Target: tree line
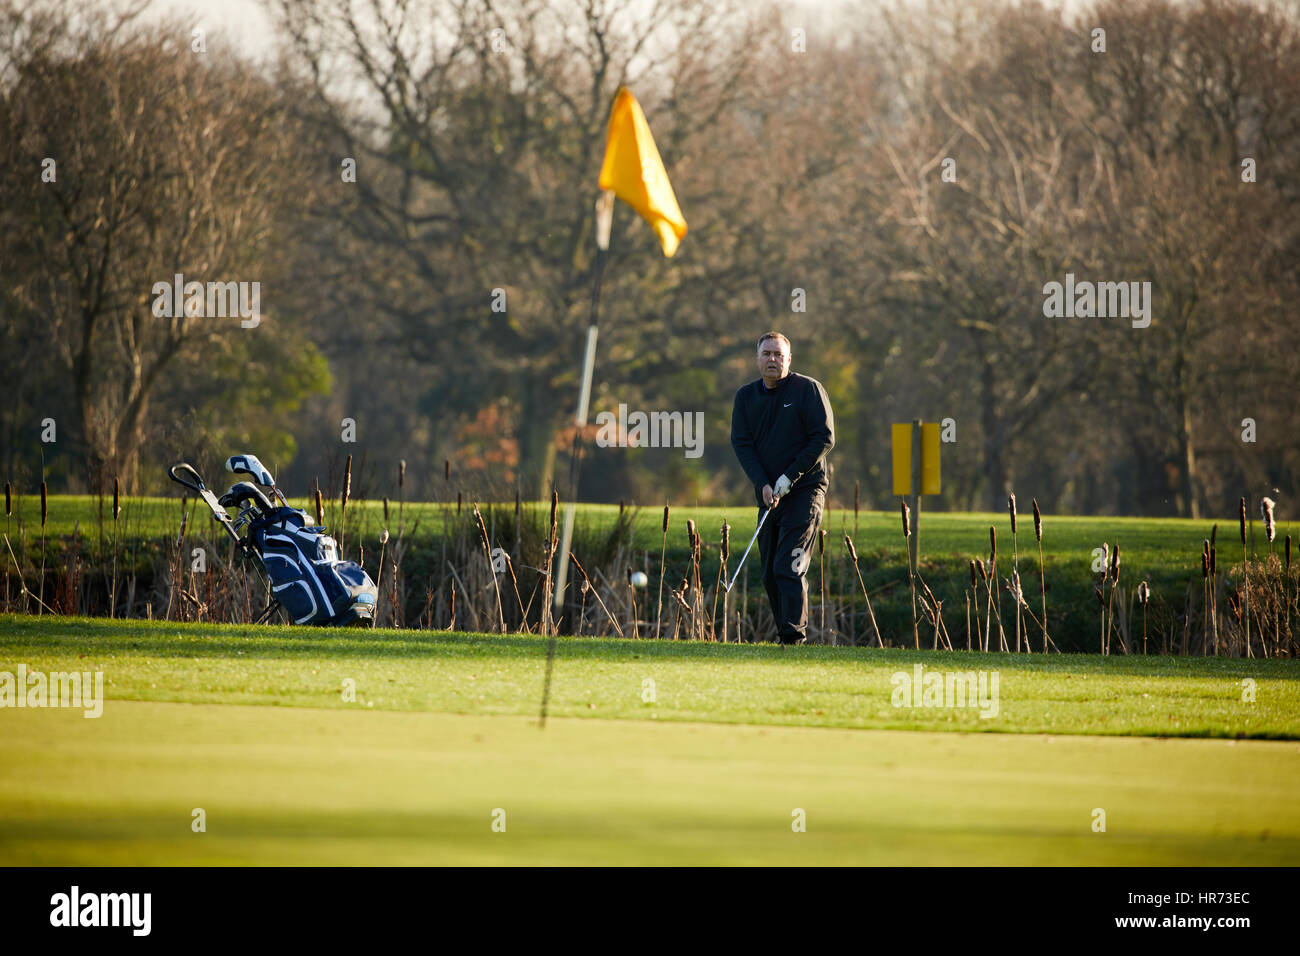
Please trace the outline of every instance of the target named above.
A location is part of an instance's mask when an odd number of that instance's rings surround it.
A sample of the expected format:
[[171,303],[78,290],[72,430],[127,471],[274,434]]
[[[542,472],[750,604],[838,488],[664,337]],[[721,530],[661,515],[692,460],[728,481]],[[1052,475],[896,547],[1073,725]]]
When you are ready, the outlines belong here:
[[[838,421],[831,498],[890,508],[889,423],[952,419],[956,441],[943,446],[944,494],[926,507],[999,509],[1017,488],[1053,512],[1223,515],[1240,495],[1297,492],[1297,264],[1300,260],[1300,39],[1294,7],[1241,2],[1095,2],[1080,9],[981,2],[838,10],[827,17],[755,3],[666,0],[636,7],[592,0],[275,1],[277,57],[257,64],[216,34],[198,51],[186,22],[143,22],[134,9],[72,15],[64,2],[0,2],[0,355],[7,399],[0,407],[0,466],[17,478],[93,492],[119,476],[133,491],[161,488],[164,464],[182,457],[212,464],[241,449],[257,452],[295,493],[335,481],[352,454],[355,480],[382,496],[405,460],[409,496],[566,494],[594,264],[595,183],[612,95],[626,84],[642,102],[691,231],[671,261],[626,206],[618,207],[603,288],[593,408],[704,412],[704,452],[599,447],[585,434],[579,495],[586,500],[745,502],[749,491],[728,444],[731,394],[753,376],[757,335],[777,327],[794,341],[794,366],[826,384]],[[188,282],[259,282],[262,317],[254,329],[201,308],[158,316],[153,287],[178,275]],[[1118,288],[1149,289],[1149,325],[1125,315],[1047,314],[1048,284],[1107,286],[1114,306]]]

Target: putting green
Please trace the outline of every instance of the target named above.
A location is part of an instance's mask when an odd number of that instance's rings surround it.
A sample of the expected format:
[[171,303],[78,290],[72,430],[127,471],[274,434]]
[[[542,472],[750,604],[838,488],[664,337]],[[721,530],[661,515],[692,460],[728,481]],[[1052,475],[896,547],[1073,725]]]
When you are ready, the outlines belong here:
[[[544,732],[523,717],[108,700],[100,719],[85,719],[80,710],[16,709],[0,713],[0,862],[5,865],[440,864],[1087,865],[1300,865],[1300,743],[1291,742],[884,731],[632,720],[552,719]],[[205,812],[206,833],[191,831],[194,809]],[[806,814],[806,832],[793,832],[796,809]],[[496,810],[504,811],[504,833],[492,830]],[[1093,831],[1098,809],[1105,812],[1105,832]]]

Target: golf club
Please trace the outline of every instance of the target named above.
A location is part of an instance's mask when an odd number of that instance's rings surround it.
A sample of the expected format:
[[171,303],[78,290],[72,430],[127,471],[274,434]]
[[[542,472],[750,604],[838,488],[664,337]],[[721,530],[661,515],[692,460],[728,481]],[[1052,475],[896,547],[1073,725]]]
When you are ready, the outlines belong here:
[[767,517],[776,506],[779,499],[774,499],[761,516],[755,531],[732,577],[731,581],[726,584],[726,591],[729,593],[738,577],[743,565],[759,534]]

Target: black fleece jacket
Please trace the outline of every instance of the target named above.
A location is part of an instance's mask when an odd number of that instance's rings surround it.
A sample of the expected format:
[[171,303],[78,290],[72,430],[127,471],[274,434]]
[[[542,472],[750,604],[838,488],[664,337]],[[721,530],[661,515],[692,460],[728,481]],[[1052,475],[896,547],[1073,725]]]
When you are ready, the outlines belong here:
[[834,446],[833,414],[825,388],[814,379],[791,371],[773,390],[767,388],[761,378],[742,387],[735,395],[732,420],[731,441],[739,462],[754,486],[758,504],[762,507],[762,487],[773,483],[783,473],[792,480],[792,488],[827,487],[825,456]]

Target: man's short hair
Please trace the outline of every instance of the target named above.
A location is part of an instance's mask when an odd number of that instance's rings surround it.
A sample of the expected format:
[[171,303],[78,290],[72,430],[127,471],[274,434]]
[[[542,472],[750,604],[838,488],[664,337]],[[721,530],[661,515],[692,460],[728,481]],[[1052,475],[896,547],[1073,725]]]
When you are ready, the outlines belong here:
[[777,331],[769,331],[760,337],[757,344],[757,350],[761,351],[763,343],[770,339],[774,339],[783,342],[787,351],[792,351],[791,343],[785,335]]

